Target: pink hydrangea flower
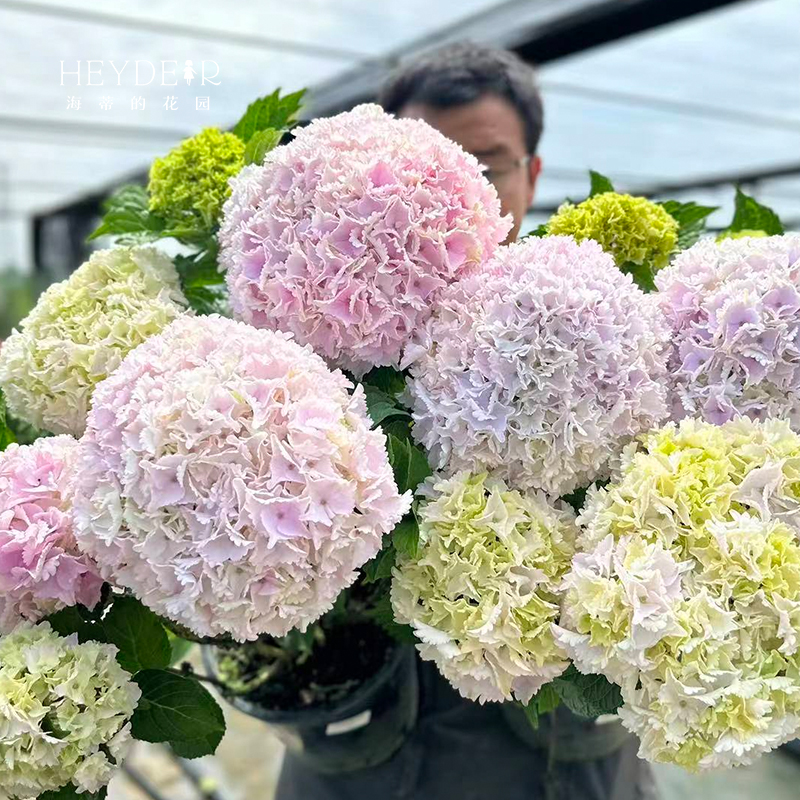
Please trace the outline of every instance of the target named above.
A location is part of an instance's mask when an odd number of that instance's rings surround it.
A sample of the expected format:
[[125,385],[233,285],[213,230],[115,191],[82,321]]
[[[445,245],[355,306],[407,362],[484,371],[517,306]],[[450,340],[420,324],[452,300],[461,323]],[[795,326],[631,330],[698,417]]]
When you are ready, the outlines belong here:
[[61,436],[39,439],[31,445],[10,444],[0,455],[0,632],[7,633],[22,620],[34,622],[66,606],[79,604],[92,608],[99,601],[102,582],[91,560],[81,553],[75,540],[70,514],[71,500],[70,484],[76,461],[78,442],[70,436]]
[[261,330],[217,316],[180,319],[133,351],[95,393],[83,442],[74,513],[80,543],[100,563],[104,576],[129,589],[149,607],[203,636],[229,634],[240,640],[251,640],[263,633],[279,636],[307,625],[331,607],[340,591],[354,581],[357,569],[378,552],[383,534],[390,532],[410,506],[410,497],[399,495],[387,455],[384,434],[371,430],[362,388],[350,394],[351,384],[339,371],[331,372],[320,357],[282,333]]
[[331,118],[317,120],[298,132],[294,141],[267,154],[264,164],[247,166],[232,182],[232,195],[226,203],[220,237],[222,255],[235,316],[258,327],[289,331],[334,363],[359,375],[378,365],[397,365],[410,335],[425,321],[442,288],[491,255],[512,227],[510,218],[501,216],[498,195],[482,174],[477,159],[422,121],[392,118],[375,105],[365,105]]
[[666,416],[665,325],[653,303],[592,239],[577,243],[569,236],[534,237],[501,249],[481,270],[446,289],[434,316],[407,353],[411,371],[409,394],[413,406],[413,436],[428,450],[432,465],[451,474],[461,469],[488,470],[517,490],[540,489],[559,496],[605,476],[609,462],[631,438],[659,423]]
[[698,416],[716,425],[742,415],[759,421],[769,417],[788,418],[795,430],[800,430],[800,235],[791,234],[782,236],[701,241],[678,256],[670,267],[656,275],[660,303],[673,329],[670,361],[673,418],[679,420],[686,416]]

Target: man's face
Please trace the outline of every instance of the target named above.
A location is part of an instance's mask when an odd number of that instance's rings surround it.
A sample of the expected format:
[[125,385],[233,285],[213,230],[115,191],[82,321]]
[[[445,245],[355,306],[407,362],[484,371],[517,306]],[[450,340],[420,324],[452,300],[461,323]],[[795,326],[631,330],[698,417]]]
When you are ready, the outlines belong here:
[[542,164],[538,156],[528,157],[523,122],[513,105],[503,98],[495,95],[486,95],[473,102],[445,109],[438,109],[425,104],[412,102],[401,109],[397,116],[424,120],[478,158],[487,168],[487,176],[495,186],[501,201],[503,212],[513,215],[514,225],[506,241],[511,242],[517,238],[524,217],[533,200],[535,185]]

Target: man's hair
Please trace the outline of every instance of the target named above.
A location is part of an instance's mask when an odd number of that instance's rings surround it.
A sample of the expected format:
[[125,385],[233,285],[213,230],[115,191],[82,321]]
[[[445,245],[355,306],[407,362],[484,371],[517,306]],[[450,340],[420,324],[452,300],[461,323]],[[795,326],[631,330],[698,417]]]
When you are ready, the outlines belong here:
[[505,99],[516,109],[524,125],[527,152],[534,155],[543,129],[543,105],[533,68],[511,52],[467,42],[448,45],[423,54],[401,66],[390,76],[380,92],[379,102],[387,112],[398,114],[409,103],[420,103],[440,110],[468,104],[485,95],[495,95]]

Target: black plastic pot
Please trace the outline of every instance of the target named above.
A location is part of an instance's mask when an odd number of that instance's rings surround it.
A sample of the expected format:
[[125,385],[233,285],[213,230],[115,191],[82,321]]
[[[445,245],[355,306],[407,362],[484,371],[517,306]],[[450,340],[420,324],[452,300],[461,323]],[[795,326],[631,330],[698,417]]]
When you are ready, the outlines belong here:
[[[380,764],[389,759],[401,746],[417,720],[419,692],[414,649],[410,646],[398,646],[385,666],[344,701],[334,706],[291,711],[270,709],[250,701],[245,697],[226,696],[227,700],[237,709],[268,724],[273,733],[283,742],[293,757],[315,772],[329,774],[355,771]],[[207,669],[216,674],[213,648],[205,647],[203,656]]]
[[526,716],[523,708],[515,703],[504,703],[501,708],[506,721],[516,735],[531,748],[548,751],[553,748],[552,757],[555,761],[564,762],[589,761],[608,757],[632,740],[632,734],[625,730],[618,718],[605,718],[591,719],[576,715],[562,706],[540,717],[538,728],[533,728]]

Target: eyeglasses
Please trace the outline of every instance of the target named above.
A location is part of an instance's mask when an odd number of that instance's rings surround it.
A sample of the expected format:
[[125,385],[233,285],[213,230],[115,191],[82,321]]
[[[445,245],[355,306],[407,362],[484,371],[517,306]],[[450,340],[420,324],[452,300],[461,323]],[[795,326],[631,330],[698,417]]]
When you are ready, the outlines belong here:
[[526,167],[530,164],[531,158],[530,154],[521,158],[507,161],[503,164],[491,165],[482,165],[482,172],[491,183],[496,186],[501,183],[520,169],[520,167]]

